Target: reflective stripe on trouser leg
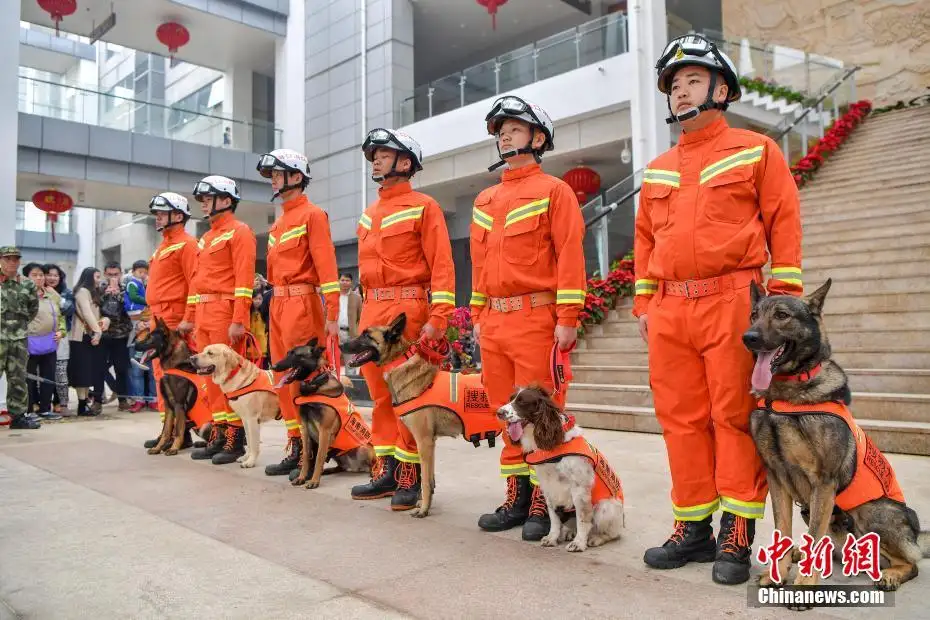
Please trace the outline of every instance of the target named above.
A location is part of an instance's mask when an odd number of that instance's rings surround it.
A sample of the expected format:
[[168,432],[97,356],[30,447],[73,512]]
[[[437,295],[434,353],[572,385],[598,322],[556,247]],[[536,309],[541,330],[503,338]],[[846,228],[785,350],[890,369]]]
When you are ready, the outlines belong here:
[[399,446],[395,448],[394,457],[399,461],[409,463],[420,463],[420,457],[418,453],[414,452],[409,452],[404,450]]
[[700,353],[692,346],[691,321],[690,314],[692,307],[712,297],[695,300],[666,296],[660,293],[649,306],[649,327],[648,336],[650,383],[654,398],[656,417],[663,430],[672,482],[671,501],[676,520],[695,521],[704,519],[716,510],[719,496],[715,483],[715,461],[713,432],[711,428],[711,408],[704,363]]
[[[325,342],[324,319],[322,303],[316,294],[290,297],[272,297],[269,312],[270,361],[275,362],[284,359],[289,351],[295,347],[306,343],[315,336],[320,342]],[[299,395],[299,382],[294,382],[277,389],[280,410],[289,438],[300,438],[299,407],[293,400]],[[285,373],[275,371],[274,376],[276,384]]]
[[539,481],[536,473],[536,469],[530,466],[529,471],[529,482],[534,486],[539,486]]
[[720,506],[723,511],[729,512],[750,519],[759,519],[764,518],[765,502],[747,502],[728,497],[721,496],[720,501]]
[[398,416],[397,420],[398,430],[398,437],[395,452],[395,457],[400,461],[411,463],[420,463],[420,458],[416,443],[411,432],[404,422]]
[[360,371],[367,384],[370,396],[373,402],[372,413],[372,441],[376,455],[381,457],[395,456],[396,446],[398,438],[398,420],[393,410],[390,393],[386,385],[379,369],[375,364],[370,363],[362,366]]

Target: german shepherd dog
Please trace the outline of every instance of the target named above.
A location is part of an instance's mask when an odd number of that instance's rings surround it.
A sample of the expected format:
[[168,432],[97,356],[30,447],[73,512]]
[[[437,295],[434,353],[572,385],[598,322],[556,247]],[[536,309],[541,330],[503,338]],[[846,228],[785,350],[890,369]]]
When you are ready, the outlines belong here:
[[[190,381],[180,376],[165,374],[160,380],[159,385],[165,408],[165,417],[162,431],[155,445],[147,450],[150,455],[158,454],[175,455],[183,447],[189,447],[188,420],[187,414],[192,409],[198,398],[198,388]],[[162,319],[155,318],[155,327],[145,338],[135,343],[135,349],[143,353],[142,362],[155,356],[159,359],[162,369],[178,369],[195,374],[196,370],[190,362],[191,352],[185,340],[175,331],[170,329]],[[211,430],[205,427],[200,432],[206,434]]]
[[[340,455],[330,454],[330,445],[340,431],[342,421],[336,410],[322,403],[301,404],[299,408],[302,450],[299,476],[291,482],[295,487],[306,483],[306,488],[313,489],[319,486],[322,475],[344,471],[351,472],[370,471],[374,450],[370,443]],[[278,385],[300,382],[300,393],[303,397],[318,394],[330,397],[338,397],[344,394],[346,385],[329,372],[322,372],[307,380],[320,369],[326,349],[318,345],[318,339],[314,336],[306,344],[291,349],[284,358],[272,366],[272,371],[287,372]],[[336,467],[324,469],[324,465],[330,458],[336,462]],[[315,454],[313,472],[309,479],[311,454]]]
[[[463,437],[464,425],[457,415],[438,406],[434,407],[426,406],[401,417],[415,439],[421,458],[421,496],[417,507],[410,515],[420,519],[429,515],[435,484],[435,441],[437,437]],[[402,313],[388,326],[373,326],[365,330],[356,338],[344,344],[342,349],[355,356],[346,363],[352,367],[358,367],[369,362],[384,366],[404,355],[412,343],[403,338],[406,321],[406,313]],[[403,364],[385,373],[385,381],[395,403],[413,400],[423,394],[433,383],[440,368],[416,352]]]
[[[857,466],[857,441],[844,419],[828,413],[776,413],[769,407],[759,407],[751,413],[750,432],[766,468],[775,526],[784,536],[791,536],[793,501],[799,503],[811,537],[817,542],[829,531],[836,549],[841,549],[848,532],[857,537],[873,531],[880,536],[880,553],[890,564],[876,583],[878,590],[894,590],[918,574],[917,562],[930,554],[930,532],[921,532],[917,514],[903,503],[886,497],[871,500],[845,512],[835,505],[835,497],[852,482]],[[793,405],[809,405],[816,412],[818,404],[838,402],[848,405],[852,399],[845,372],[834,360],[824,326],[822,311],[831,280],[804,299],[786,295],[766,296],[754,282],[751,286],[751,325],[743,336],[744,345],[757,356],[753,376],[753,393],[765,402],[780,401]],[[817,585],[819,578],[815,570],[810,576],[796,575],[794,585]],[[779,564],[781,575],[787,577],[792,559],[797,560],[799,554],[785,556]],[[760,585],[773,586],[769,573],[760,576]]]

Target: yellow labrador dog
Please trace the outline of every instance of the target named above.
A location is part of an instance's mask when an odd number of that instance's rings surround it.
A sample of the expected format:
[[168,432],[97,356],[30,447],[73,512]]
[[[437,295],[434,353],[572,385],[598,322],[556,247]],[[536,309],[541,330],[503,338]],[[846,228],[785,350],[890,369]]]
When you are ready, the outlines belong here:
[[233,410],[243,423],[246,443],[246,453],[237,460],[242,468],[251,468],[256,465],[260,450],[260,423],[280,418],[279,405],[273,382],[271,372],[262,370],[224,344],[207,345],[199,354],[191,356],[191,363],[197,370],[198,374],[211,375],[216,384],[225,394]]

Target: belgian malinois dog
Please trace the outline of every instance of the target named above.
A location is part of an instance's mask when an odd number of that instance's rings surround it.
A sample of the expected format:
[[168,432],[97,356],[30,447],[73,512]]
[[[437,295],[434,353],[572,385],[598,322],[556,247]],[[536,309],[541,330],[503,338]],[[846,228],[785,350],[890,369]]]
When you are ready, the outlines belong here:
[[[456,414],[439,406],[424,406],[401,417],[415,439],[421,458],[421,495],[417,508],[412,511],[411,516],[421,518],[428,516],[435,485],[435,442],[437,437],[464,437],[464,424]],[[342,349],[355,356],[346,363],[355,368],[371,361],[381,367],[399,358],[410,350],[411,342],[403,338],[407,315],[402,313],[388,326],[374,326],[366,329],[356,338],[344,344]],[[405,363],[390,370],[384,375],[394,403],[403,403],[418,398],[432,385],[439,372],[439,367],[418,353],[413,353]],[[494,445],[491,437],[488,445]]]
[[[300,404],[299,411],[302,449],[299,476],[291,482],[294,486],[304,485],[309,489],[318,488],[323,474],[342,472],[360,472],[369,471],[374,457],[374,450],[370,442],[340,455],[330,450],[331,445],[341,428],[341,419],[334,408],[323,403]],[[276,372],[286,372],[279,385],[300,381],[300,395],[307,396],[316,394],[337,399],[344,394],[346,385],[329,372],[320,371],[326,349],[318,345],[318,339],[314,336],[308,343],[291,349],[284,358],[271,367]],[[331,459],[337,463],[335,467],[324,469],[324,464]],[[309,479],[311,456],[315,453],[313,472]]]
[[[197,401],[199,389],[191,381],[180,376],[165,374],[158,383],[165,408],[165,418],[161,434],[155,445],[147,450],[150,455],[159,454],[174,455],[189,442],[188,426],[189,422],[187,415]],[[154,357],[158,358],[163,370],[176,369],[195,374],[196,370],[190,362],[191,351],[186,342],[176,331],[170,329],[161,318],[155,318],[155,327],[145,338],[136,342],[135,349],[143,353],[142,362]],[[205,434],[209,433],[209,428],[199,430]]]
[[[836,550],[842,549],[848,532],[857,537],[873,532],[880,536],[880,553],[890,564],[875,585],[880,590],[894,590],[918,574],[917,562],[923,557],[930,557],[930,532],[921,532],[917,514],[903,502],[888,497],[889,493],[845,511],[836,506],[836,497],[850,486],[860,464],[858,449],[867,450],[864,464],[877,464],[876,469],[862,465],[862,475],[873,476],[887,490],[890,481],[897,488],[890,465],[862,431],[858,442],[849,424],[839,416],[819,410],[828,403],[850,404],[851,394],[844,371],[833,359],[821,312],[832,281],[828,281],[805,299],[786,295],[766,296],[754,282],[751,286],[751,325],[743,336],[744,345],[757,356],[751,384],[753,393],[760,398],[760,406],[750,414],[750,432],[766,468],[775,526],[783,535],[791,537],[793,501],[798,503],[815,543],[829,531]],[[778,565],[783,579],[787,577],[792,559],[798,560],[798,552],[786,555]],[[820,576],[813,570],[811,576],[796,575],[794,585],[817,585]],[[792,413],[778,413],[772,408],[776,401],[795,406]],[[760,577],[760,586],[774,585],[767,572]]]

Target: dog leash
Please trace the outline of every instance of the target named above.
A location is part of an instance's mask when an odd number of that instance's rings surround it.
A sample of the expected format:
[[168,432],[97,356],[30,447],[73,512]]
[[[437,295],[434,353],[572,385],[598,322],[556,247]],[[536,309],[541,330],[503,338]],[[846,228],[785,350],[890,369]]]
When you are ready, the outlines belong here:
[[340,345],[338,336],[334,336],[330,335],[327,339],[328,356],[333,367],[333,372],[338,381],[341,377],[341,367],[342,365]]
[[553,385],[553,394],[560,394],[565,384],[573,380],[570,355],[576,345],[575,341],[567,350],[561,350],[557,342],[552,347],[550,358],[550,373]]

